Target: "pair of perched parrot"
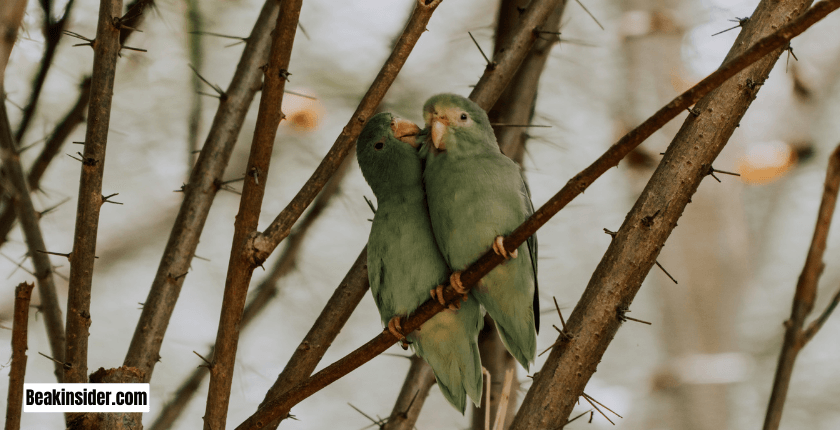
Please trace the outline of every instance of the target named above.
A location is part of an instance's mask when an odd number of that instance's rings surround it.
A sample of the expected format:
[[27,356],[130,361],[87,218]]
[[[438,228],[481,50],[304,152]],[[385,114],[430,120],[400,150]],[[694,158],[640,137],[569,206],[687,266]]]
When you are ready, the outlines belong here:
[[[486,112],[469,99],[453,94],[439,94],[429,99],[422,108],[426,127],[423,131],[410,121],[385,113],[374,115],[363,129],[357,143],[357,157],[363,175],[375,194],[378,204],[368,241],[368,272],[371,290],[383,322],[407,349],[408,343],[431,366],[444,397],[463,414],[467,395],[479,406],[482,394],[482,373],[477,338],[482,327],[484,309],[493,318],[505,347],[527,369],[535,356],[537,331],[539,327],[537,279],[537,244],[534,236],[512,253],[505,251],[502,240],[534,212],[529,193],[518,166],[500,152]],[[441,285],[448,280],[464,300],[431,318],[416,331],[407,335],[402,332],[400,322],[431,296],[443,303]],[[490,248],[508,260],[488,273],[471,291],[466,291],[460,281],[460,273]]]

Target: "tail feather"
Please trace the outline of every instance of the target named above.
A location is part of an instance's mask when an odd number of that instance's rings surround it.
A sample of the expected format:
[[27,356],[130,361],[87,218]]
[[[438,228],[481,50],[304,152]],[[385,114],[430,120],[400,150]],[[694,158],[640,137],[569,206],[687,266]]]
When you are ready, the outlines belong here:
[[422,325],[422,330],[415,332],[410,336],[416,353],[432,367],[440,389],[445,398],[460,412],[464,414],[467,394],[476,405],[480,405],[483,383],[477,337],[483,323],[480,307],[477,301],[473,299],[463,304],[461,309],[456,312],[447,310],[437,315]]

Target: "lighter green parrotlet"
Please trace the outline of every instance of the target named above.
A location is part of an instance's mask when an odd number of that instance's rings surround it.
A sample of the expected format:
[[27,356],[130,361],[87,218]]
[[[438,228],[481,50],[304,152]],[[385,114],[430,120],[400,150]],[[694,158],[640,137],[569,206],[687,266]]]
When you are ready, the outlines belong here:
[[427,300],[431,289],[447,280],[450,270],[440,253],[434,239],[422,182],[422,169],[415,142],[419,128],[410,121],[397,118],[388,113],[381,113],[372,117],[363,129],[357,143],[357,157],[362,173],[375,194],[378,206],[372,224],[368,245],[368,273],[372,294],[383,322],[395,336],[403,338],[432,367],[441,391],[449,402],[463,413],[468,394],[477,406],[482,396],[482,373],[477,338],[483,323],[481,308],[476,299],[466,300],[459,309],[447,309],[433,317],[405,338],[399,323]]
[[469,99],[453,94],[440,94],[428,99],[423,109],[426,127],[420,155],[426,159],[423,177],[433,229],[437,244],[452,270],[451,283],[455,291],[464,292],[459,273],[490,249],[508,259],[484,277],[471,291],[497,324],[502,341],[510,353],[527,369],[536,356],[536,334],[539,328],[537,269],[537,243],[535,235],[509,255],[503,248],[503,237],[509,234],[534,212],[529,193],[520,168],[511,160],[500,152],[486,112]]

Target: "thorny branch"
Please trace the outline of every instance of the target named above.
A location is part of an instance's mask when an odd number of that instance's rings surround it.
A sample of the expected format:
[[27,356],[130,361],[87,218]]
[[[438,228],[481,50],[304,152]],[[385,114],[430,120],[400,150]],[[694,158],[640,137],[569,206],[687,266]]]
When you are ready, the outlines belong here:
[[[796,36],[840,6],[840,0],[827,0],[820,3],[798,18],[771,35],[760,40],[740,55],[732,56],[715,72],[668,104],[638,127],[627,134],[591,165],[571,179],[562,189],[510,235],[504,241],[507,251],[513,251],[561,209],[611,167],[616,166],[619,161],[655,131],[733,76],[769,53],[786,45],[789,40]],[[279,417],[279,412],[288,409],[373,358],[395,343],[397,339],[386,330],[354,351],[262,407],[254,414],[237,427],[238,430],[262,428],[268,422]],[[461,280],[465,287],[470,287],[504,259],[489,251],[462,273]],[[446,307],[438,302],[430,300],[423,304],[403,327],[405,334],[410,332]],[[447,303],[460,299],[460,295],[448,286],[443,292]],[[561,349],[555,349],[552,354],[558,354]],[[580,323],[579,319],[575,324],[577,331]],[[569,370],[578,369],[570,365]],[[593,341],[601,337],[600,333]]]
[[15,287],[15,295],[14,312],[11,343],[12,347],[11,368],[9,374],[9,381],[7,401],[5,430],[19,430],[22,410],[24,389],[23,388],[27,359],[28,320],[31,296],[34,285],[24,282]]
[[33,264],[38,285],[40,299],[52,355],[57,361],[55,365],[55,372],[58,382],[63,382],[64,368],[65,334],[62,315],[53,278],[53,269],[48,256],[37,251],[46,249],[38,220],[38,214],[34,209],[13,136],[7,114],[5,103],[0,103],[0,156],[7,179],[6,191],[10,196],[12,204],[19,219]]
[[840,184],[840,145],[830,155],[823,193],[813,236],[803,268],[797,283],[790,318],[784,323],[785,334],[763,427],[764,430],[778,430],[792,374],[795,361],[799,353],[813,336],[837,304],[840,297],[840,291],[834,298],[829,306],[808,329],[804,328],[805,320],[812,310],[816,301],[818,282],[824,267],[823,257],[826,247],[829,229],[836,206]]
[[255,94],[262,86],[262,71],[258,68],[267,62],[271,41],[271,36],[279,11],[279,1],[267,0],[256,21],[230,84],[225,92],[227,97],[220,103],[197,162],[185,187],[184,198],[175,221],[124,361],[124,365],[138,368],[144,371],[148,383],[157,362],[162,342],[182,286],[199,242],[202,231],[243,123]]
[[303,0],[283,0],[273,33],[268,65],[262,67],[264,78],[257,119],[238,212],[234,225],[234,232],[216,340],[204,421],[204,429],[209,430],[225,428],[230,391],[239,336],[239,329],[249,284],[255,266],[246,253],[248,239],[256,233],[277,129],[283,115],[281,111],[285,85],[289,75],[289,63]]
[[91,322],[90,308],[91,292],[100,209],[102,205],[102,182],[117,60],[120,49],[120,30],[117,25],[122,11],[122,0],[100,0],[100,4],[95,42],[91,89],[84,149],[84,161],[81,171],[71,264],[67,309],[65,362],[70,365],[65,370],[64,383],[87,383],[87,356],[89,329]]
[[411,365],[391,413],[381,430],[412,430],[419,416],[425,401],[436,380],[431,368],[420,356],[414,355],[410,358]]

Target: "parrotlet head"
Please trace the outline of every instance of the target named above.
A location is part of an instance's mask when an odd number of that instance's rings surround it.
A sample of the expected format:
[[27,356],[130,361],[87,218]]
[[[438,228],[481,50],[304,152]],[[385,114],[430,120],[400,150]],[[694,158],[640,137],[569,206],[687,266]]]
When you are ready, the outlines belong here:
[[396,117],[389,113],[383,112],[373,116],[364,127],[358,139],[356,148],[358,162],[364,177],[379,200],[390,193],[397,192],[407,186],[411,186],[421,183],[421,173],[420,160],[417,154],[418,143],[417,138],[421,129],[411,121]]
[[436,154],[444,151],[453,155],[468,155],[493,150],[498,151],[495,136],[486,112],[474,102],[460,95],[445,93],[433,96],[425,104],[423,110],[425,123],[428,131],[428,148],[431,153]]

